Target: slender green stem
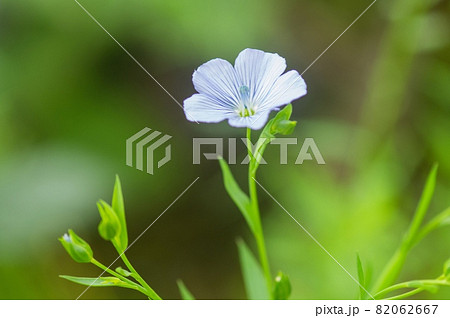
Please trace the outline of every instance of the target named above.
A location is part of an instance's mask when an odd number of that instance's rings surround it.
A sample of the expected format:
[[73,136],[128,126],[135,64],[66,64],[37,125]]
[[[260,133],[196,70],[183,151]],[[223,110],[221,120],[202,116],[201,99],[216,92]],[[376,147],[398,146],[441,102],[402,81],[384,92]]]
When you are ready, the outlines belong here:
[[247,127],[247,146],[250,159],[251,158],[249,166],[248,180],[249,188],[250,199],[252,207],[253,214],[253,218],[255,222],[255,230],[254,235],[256,242],[261,265],[262,267],[269,295],[273,294],[272,293],[272,280],[265,243],[260,214],[257,193],[256,183],[255,179],[256,169],[253,168],[256,163],[256,161],[251,148],[251,129]]
[[408,292],[402,294],[387,298],[384,299],[386,300],[401,300],[419,293],[425,290],[426,289],[421,288],[417,288],[417,289],[412,290]]
[[373,290],[376,292],[389,285],[394,281],[400,272],[402,267],[405,262],[409,249],[410,244],[405,239],[400,246],[395,252],[394,254],[386,265],[377,281]]
[[440,213],[436,216],[424,226],[422,228],[412,243],[413,246],[419,242],[431,232],[437,228],[443,225],[445,220],[450,217],[450,207]]
[[248,152],[249,158],[250,158],[250,162],[249,166],[251,167],[253,165],[255,158],[255,157],[253,153],[251,139],[251,129],[249,128],[247,128],[246,135],[247,142],[246,144]]
[[445,286],[449,286],[450,283],[445,280],[445,276],[442,275],[436,279],[421,280],[404,282],[402,283],[396,284],[382,290],[376,294],[373,298],[378,299],[387,294],[394,291],[401,289],[409,288],[413,288],[415,289],[406,293],[389,298],[387,299],[402,299],[399,297],[406,297],[410,296],[427,289],[426,287],[414,287],[414,285],[434,286],[439,285]]
[[147,290],[148,294],[149,297],[154,300],[161,300],[161,298],[145,281],[138,273],[134,268],[126,256],[125,253],[121,253],[120,255],[123,261],[129,270],[133,273],[136,280]]
[[96,266],[108,273],[114,276],[133,287],[136,290],[148,296],[149,296],[146,290],[141,286],[130,280],[126,278],[114,271],[110,269],[95,259],[91,259],[91,263]]

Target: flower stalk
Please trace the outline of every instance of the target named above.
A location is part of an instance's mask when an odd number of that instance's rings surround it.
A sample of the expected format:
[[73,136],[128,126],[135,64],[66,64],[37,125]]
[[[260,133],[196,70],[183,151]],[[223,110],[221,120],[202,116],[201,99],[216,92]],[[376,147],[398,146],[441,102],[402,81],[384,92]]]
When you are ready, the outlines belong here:
[[251,129],[247,127],[247,145],[248,153],[250,158],[250,162],[248,172],[248,180],[250,199],[253,215],[254,224],[255,226],[253,234],[257,245],[260,262],[262,267],[269,295],[271,294],[272,288],[272,280],[265,242],[264,237],[259,208],[257,193],[256,183],[255,179],[257,167],[255,169],[256,159],[251,148]]
[[135,287],[132,289],[134,289],[141,292],[142,293],[147,295],[147,291],[141,286],[121,275],[107,267],[95,259],[92,259],[91,262],[94,265],[98,267],[109,274],[110,274],[118,278],[129,285]]
[[141,285],[145,290],[146,291],[145,293],[150,299],[155,300],[160,300],[162,299],[149,285],[139,274],[132,265],[131,263],[126,256],[125,253],[121,253],[120,257],[129,270],[132,272],[133,276]]

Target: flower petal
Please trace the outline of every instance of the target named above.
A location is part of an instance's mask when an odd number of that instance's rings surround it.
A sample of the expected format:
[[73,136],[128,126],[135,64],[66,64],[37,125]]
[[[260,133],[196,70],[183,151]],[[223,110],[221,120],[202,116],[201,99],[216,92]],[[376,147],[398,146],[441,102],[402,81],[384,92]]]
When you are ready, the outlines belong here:
[[239,87],[241,86],[233,66],[228,61],[217,58],[202,64],[193,74],[193,83],[195,88],[198,92],[207,96],[218,103],[222,106],[226,106],[232,108],[239,104]]
[[254,130],[258,130],[262,128],[265,124],[267,122],[270,111],[264,111],[266,112],[261,112],[249,117],[240,117],[237,115],[229,118],[228,122],[230,126],[237,127],[248,127]]
[[285,59],[274,53],[267,53],[260,50],[252,49],[245,49],[236,57],[235,66],[236,72],[242,84],[248,87],[250,91],[250,100],[255,105],[260,105],[261,102],[271,89],[273,85],[286,68],[286,64]]
[[273,109],[277,107],[286,105],[294,100],[306,95],[307,91],[307,87],[305,82],[296,70],[292,70],[280,76],[274,84],[272,88],[260,105],[259,111],[265,111]]
[[198,122],[215,123],[219,122],[232,116],[237,114],[230,108],[219,104],[214,100],[202,94],[195,94],[184,101],[183,105],[186,118],[190,121]]

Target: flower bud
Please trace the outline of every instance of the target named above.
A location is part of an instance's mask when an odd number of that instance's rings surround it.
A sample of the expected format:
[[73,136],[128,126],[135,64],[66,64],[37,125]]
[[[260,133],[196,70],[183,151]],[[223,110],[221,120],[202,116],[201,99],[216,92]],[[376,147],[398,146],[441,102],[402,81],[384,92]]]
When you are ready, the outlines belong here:
[[112,240],[120,234],[121,229],[121,225],[118,216],[109,204],[102,200],[100,200],[97,204],[101,218],[101,221],[98,227],[99,235],[104,239],[108,241]]
[[59,240],[65,249],[74,261],[81,263],[89,263],[93,258],[93,253],[91,248],[87,242],[82,239],[71,230],[69,229],[67,233],[62,236]]
[[276,276],[275,280],[273,294],[275,300],[287,300],[289,297],[291,293],[291,286],[289,278],[284,273],[280,272]]
[[274,122],[271,128],[271,132],[273,135],[278,134],[287,135],[291,134],[294,130],[296,126],[297,122],[296,121],[286,120],[281,120],[277,121],[274,121]]

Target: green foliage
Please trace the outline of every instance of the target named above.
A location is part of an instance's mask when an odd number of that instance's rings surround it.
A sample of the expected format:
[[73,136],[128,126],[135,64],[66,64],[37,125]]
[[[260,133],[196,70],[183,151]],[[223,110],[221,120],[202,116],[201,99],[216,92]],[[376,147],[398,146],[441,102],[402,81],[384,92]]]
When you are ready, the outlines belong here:
[[397,300],[404,299],[408,297],[423,291],[427,291],[431,293],[436,293],[440,286],[450,286],[450,282],[442,276],[436,279],[422,280],[417,280],[409,281],[397,284],[384,289],[376,294],[375,297],[377,299],[381,299],[387,295],[395,291],[407,289],[413,289],[410,291],[393,296],[383,299],[393,299]]
[[[394,283],[398,276],[405,262],[407,256],[413,246],[418,242],[417,239],[420,234],[420,228],[429,206],[434,192],[436,180],[438,164],[434,164],[428,176],[418,204],[414,216],[401,244],[385,267],[378,280],[374,288],[376,292]],[[423,239],[422,235],[421,239]]]
[[[93,258],[93,254],[92,250],[86,242],[79,237],[71,230],[69,230],[69,235],[66,234],[59,239],[63,246],[75,261],[82,263],[91,263],[115,277],[107,277],[91,278],[62,275],[60,277],[79,284],[95,287],[107,287],[114,286],[134,289],[144,294],[150,299],[161,299],[159,295],[149,286],[133,267],[125,254],[128,239],[126,228],[125,215],[122,192],[118,175],[116,178],[112,202],[112,207],[101,199],[97,204],[101,219],[98,229],[100,236],[104,239],[111,242],[119,254],[119,256],[128,268],[128,270],[118,267],[114,271]],[[127,278],[129,277],[135,279],[137,283]]]
[[260,265],[253,255],[251,251],[242,239],[238,239],[237,243],[242,274],[243,278],[248,299],[255,300],[259,300],[270,299],[270,296],[267,291],[266,286],[264,275],[260,266]]
[[267,139],[266,143],[267,143],[278,134],[287,135],[292,133],[295,128],[297,121],[291,121],[290,119],[292,112],[292,106],[293,105],[289,104],[282,109],[276,113],[275,117],[268,121],[268,122],[262,131],[260,135],[260,139],[265,138]]
[[119,237],[117,239],[116,244],[120,252],[124,252],[128,245],[127,227],[126,223],[124,203],[121,184],[118,174],[116,177],[113,194],[112,201],[112,208],[116,214],[119,220],[121,229]]
[[[90,244],[97,232],[98,213],[92,210],[92,194],[108,187],[108,180],[118,169],[132,196],[124,189],[126,208],[135,207],[133,220],[147,219],[152,206],[168,202],[179,193],[176,186],[198,172],[198,166],[171,163],[169,177],[164,172],[149,178],[123,165],[122,142],[136,128],[155,122],[159,131],[182,137],[173,140],[173,149],[180,153],[190,153],[192,145],[185,139],[191,135],[235,136],[227,124],[209,125],[188,125],[182,118],[182,110],[149,81],[145,87],[137,85],[145,76],[113,41],[71,2],[51,0],[44,7],[41,1],[1,1],[2,21],[0,60],[0,74],[3,89],[0,95],[0,180],[0,299],[62,298],[77,292],[78,288],[47,274],[61,270],[60,253],[65,253],[55,242],[55,229],[75,228]],[[369,259],[377,276],[404,228],[407,212],[400,205],[412,203],[411,183],[420,183],[420,172],[434,160],[440,162],[439,171],[443,173],[426,221],[447,207],[450,178],[449,142],[450,138],[450,63],[448,50],[450,23],[448,1],[393,0],[378,1],[337,44],[343,51],[330,51],[304,74],[310,90],[309,95],[293,105],[293,116],[301,125],[301,136],[313,136],[328,163],[324,166],[307,165],[265,166],[259,181],[282,203],[299,215],[319,240],[346,264],[354,264],[353,251],[360,250],[367,280]],[[193,88],[188,80],[199,63],[220,56],[230,61],[246,46],[266,48],[287,57],[288,68],[302,71],[316,56],[316,49],[325,46],[324,38],[330,38],[365,8],[360,0],[336,1],[278,1],[274,0],[222,1],[193,0],[189,1],[115,1],[106,7],[99,1],[86,2],[87,9],[146,67],[156,62],[155,77],[163,70],[163,85],[182,100],[182,92]],[[354,296],[354,282],[345,280],[335,265],[322,259],[321,254],[277,213],[269,198],[265,197],[263,218],[267,241],[272,243],[271,260],[287,269],[293,285],[292,298],[348,298]],[[228,212],[223,206],[229,199],[219,186],[206,189],[207,193],[185,197],[173,213],[183,222],[185,206],[195,206],[199,214],[208,214],[194,231],[190,226],[170,234],[174,242],[188,239],[193,251],[205,236],[191,233],[206,227],[205,223],[218,224]],[[443,222],[428,240],[418,237],[413,244],[420,244],[420,254],[406,258],[405,272],[429,278],[431,268],[440,268],[447,255],[450,232]],[[197,253],[184,253],[186,262],[198,264],[198,272],[211,271],[211,264],[221,264],[224,255],[212,253],[208,262],[196,262]],[[215,278],[221,286],[238,274],[231,269]],[[139,263],[153,268],[153,253],[141,253]],[[236,291],[231,286],[213,293],[219,297],[232,298]],[[160,285],[169,298],[178,297],[178,291],[168,283]],[[214,197],[214,213],[208,213],[207,207],[199,202],[205,197]],[[63,270],[68,273],[81,273],[77,263],[73,262]],[[203,296],[217,289],[214,284],[201,284]],[[320,34],[312,37],[300,31],[306,24]],[[173,259],[165,258],[158,261],[162,268],[172,268]],[[172,253],[186,252],[184,243],[170,246]],[[450,289],[442,288],[436,298],[450,299]],[[280,13],[291,13],[296,19],[280,22]],[[235,234],[242,224],[234,222],[225,226]],[[313,288],[303,288],[304,277],[316,283]],[[144,200],[150,190],[158,202]],[[161,253],[164,244],[155,244],[154,254]],[[45,278],[30,286],[29,277]],[[368,50],[359,50],[362,37]],[[181,78],[186,79],[182,88],[177,92]],[[134,24],[140,29],[129,36]],[[308,257],[308,262],[300,260],[300,253]],[[240,180],[230,164],[235,179]],[[239,184],[246,193],[246,183]],[[135,230],[142,228],[136,220]],[[421,298],[433,297],[424,293]],[[430,45],[430,41],[444,46]],[[111,198],[101,195],[109,203]]]
[[360,292],[359,299],[363,300],[367,299],[367,295],[368,296],[366,291],[367,289],[367,285],[365,276],[362,263],[360,257],[358,253],[356,259],[357,263],[358,281],[360,285],[359,288]]
[[267,127],[268,131],[270,131],[270,135],[273,136],[278,135],[276,134],[287,135],[292,134],[296,126],[297,122],[295,121],[291,121],[290,118],[292,114],[292,106],[290,103],[278,112],[274,118],[270,121]]
[[439,165],[435,163],[432,168],[428,176],[421,196],[418,204],[409,230],[407,234],[405,239],[407,242],[407,244],[411,244],[414,240],[426,214],[428,209],[435,190],[436,181],[438,166]]
[[436,292],[439,286],[450,286],[450,282],[448,280],[449,264],[448,260],[444,265],[443,273],[438,279],[422,280],[415,280],[397,284],[387,287],[394,282],[405,262],[406,257],[412,247],[423,239],[433,230],[446,224],[448,220],[450,208],[445,210],[434,218],[426,225],[422,226],[423,220],[426,214],[433,196],[436,183],[438,165],[434,164],[428,176],[417,207],[413,219],[401,245],[385,268],[378,281],[375,291],[378,291],[376,297],[380,297],[390,293],[399,289],[409,288],[413,290],[387,299],[403,299],[425,290],[431,292]]
[[253,167],[251,167],[253,173],[256,172],[267,144],[278,134],[287,135],[292,133],[296,126],[297,121],[291,121],[290,117],[292,113],[292,105],[290,104],[286,106],[275,115],[275,117],[268,121],[266,125],[263,129],[255,146],[254,152],[256,155],[255,162],[253,163]]
[[73,230],[69,229],[68,234],[64,234],[59,240],[67,252],[76,262],[83,263],[89,263],[93,258],[93,252],[91,248],[88,243],[75,234]]
[[437,229],[441,227],[450,225],[450,207],[437,215],[423,227],[417,235],[415,241],[414,239],[413,245],[417,244],[419,242],[425,238],[428,234]]
[[219,158],[226,190],[243,215],[255,239],[258,249],[260,264],[255,258],[251,252],[242,240],[238,240],[238,246],[242,273],[247,292],[247,296],[251,299],[269,299],[272,295],[278,299],[287,299],[291,291],[291,287],[288,277],[281,273],[276,277],[274,286],[272,286],[272,281],[261,222],[257,195],[256,182],[256,173],[266,146],[275,135],[280,134],[286,135],[292,133],[296,125],[296,121],[290,121],[293,105],[289,104],[277,113],[264,127],[252,151],[251,146],[251,130],[247,127],[247,144],[250,161],[248,175],[250,197],[242,191],[233,176],[227,164],[223,158]]
[[195,300],[195,298],[191,292],[187,288],[182,280],[177,280],[177,285],[179,289],[180,294],[183,300]]
[[228,165],[223,158],[219,158],[219,160],[223,175],[225,189],[244,217],[253,233],[256,231],[252,208],[249,197],[242,191],[233,176],[230,170]]
[[119,274],[125,277],[128,277],[133,276],[133,273],[126,270],[119,266],[120,267],[118,267],[114,270]]
[[291,284],[288,276],[283,273],[280,271],[275,278],[273,294],[273,299],[278,300],[285,300],[289,299],[291,292]]
[[135,289],[134,287],[126,283],[115,277],[100,277],[96,278],[86,277],[79,277],[63,275],[60,275],[61,278],[65,279],[78,284],[87,286],[96,287],[110,287],[112,286],[117,287],[130,288]]
[[101,199],[97,204],[98,208],[101,218],[101,222],[99,223],[98,230],[101,237],[105,240],[110,241],[120,234],[121,230],[121,225],[119,219],[114,211],[111,206]]

